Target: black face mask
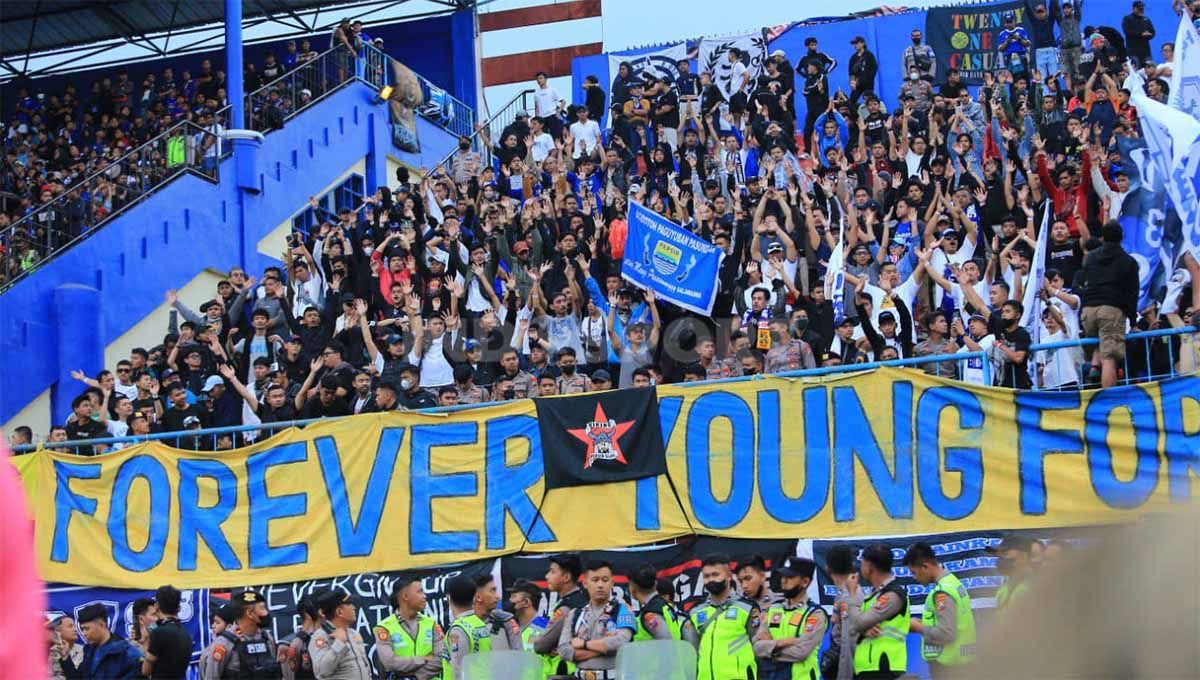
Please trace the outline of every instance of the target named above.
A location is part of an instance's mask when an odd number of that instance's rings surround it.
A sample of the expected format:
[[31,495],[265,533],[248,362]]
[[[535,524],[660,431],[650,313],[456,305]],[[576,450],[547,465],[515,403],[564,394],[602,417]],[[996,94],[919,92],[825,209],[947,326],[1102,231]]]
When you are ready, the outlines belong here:
[[706,582],[704,585],[705,590],[711,595],[715,596],[719,596],[723,594],[727,591],[729,585],[727,581],[713,581],[711,582]]
[[918,47],[921,43],[921,38],[912,38],[912,43]]
[[797,318],[792,326],[797,334],[802,334],[807,329],[809,321],[807,318]]
[[1016,561],[1011,558],[999,557],[996,562],[996,565],[1001,574],[1008,575],[1015,573],[1016,569]]
[[459,145],[459,149],[464,151],[469,149],[471,144],[467,143],[460,143]]
[[795,598],[799,596],[803,589],[798,586],[784,590],[780,593],[787,599],[790,600]]
[[504,399],[509,400],[513,399],[515,396],[515,388],[509,388],[502,392]]
[[576,365],[565,365],[561,367],[562,373],[566,375],[573,375],[576,369]]

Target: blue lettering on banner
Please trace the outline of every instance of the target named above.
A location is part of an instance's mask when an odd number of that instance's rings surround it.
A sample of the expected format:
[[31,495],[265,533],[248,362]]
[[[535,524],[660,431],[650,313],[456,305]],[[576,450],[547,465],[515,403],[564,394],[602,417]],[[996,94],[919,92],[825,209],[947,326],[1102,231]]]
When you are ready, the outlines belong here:
[[[228,570],[241,569],[241,564],[220,526],[227,520],[235,508],[237,499],[237,478],[233,471],[224,463],[214,460],[184,460],[178,462],[179,479],[180,529],[178,559],[179,570],[191,571],[197,568],[198,543],[202,540],[216,559],[221,569]],[[199,481],[202,477],[216,482],[217,500],[213,506],[201,507],[199,501]]]
[[460,497],[472,497],[478,495],[478,480],[476,472],[462,472],[442,475],[434,473],[431,468],[432,458],[431,452],[434,447],[475,445],[478,437],[476,422],[462,422],[439,425],[413,426],[411,434],[410,510],[410,525],[409,534],[410,552],[417,554],[436,552],[474,552],[478,550],[480,539],[477,531],[434,531],[432,501],[437,498]]
[[93,517],[97,509],[97,501],[93,498],[80,495],[70,490],[70,480],[74,478],[81,479],[100,479],[102,467],[98,464],[77,464],[54,461],[53,466],[55,474],[55,524],[51,555],[51,560],[58,562],[67,562],[69,558],[69,528],[72,516],[76,512]]
[[[1099,498],[1111,507],[1124,508],[1138,507],[1148,500],[1157,485],[1160,463],[1157,450],[1156,412],[1154,402],[1144,390],[1135,386],[1123,386],[1100,391],[1091,398],[1085,413],[1085,439],[1088,445],[1088,464],[1093,488]],[[1127,409],[1132,420],[1137,460],[1133,479],[1127,482],[1118,479],[1113,467],[1112,452],[1107,442],[1110,416],[1115,409]]]
[[[635,494],[635,526],[637,530],[658,530],[661,526],[659,510],[658,481],[657,477],[646,477],[636,481]],[[683,397],[665,397],[660,399],[658,406],[661,433],[663,438],[664,448],[668,447],[681,413],[683,404]]]
[[1200,377],[1190,376],[1174,379],[1160,384],[1161,403],[1163,412],[1163,423],[1166,434],[1165,448],[1167,455],[1169,486],[1169,495],[1172,501],[1181,501],[1191,498],[1192,476],[1200,476],[1200,428],[1190,433],[1185,431],[1184,400],[1192,402],[1193,408],[1200,407]]
[[834,513],[835,521],[853,521],[856,516],[856,488],[854,463],[855,457],[861,463],[885,511],[893,518],[911,518],[913,510],[912,467],[912,383],[896,382],[893,386],[893,452],[894,472],[890,471],[879,443],[854,387],[835,387],[833,391]]
[[961,519],[973,513],[981,501],[984,471],[982,463],[982,450],[978,447],[946,447],[945,452],[945,471],[960,473],[961,491],[957,497],[951,498],[944,493],[941,473],[939,425],[942,411],[947,408],[957,409],[959,417],[958,429],[982,431],[985,416],[978,398],[969,391],[955,387],[939,387],[926,390],[918,400],[916,429],[917,433],[917,472],[919,492],[926,507],[937,516],[947,520]]
[[[754,421],[749,405],[740,397],[728,392],[718,391],[704,394],[693,402],[686,425],[686,447],[689,495],[694,516],[701,525],[716,529],[727,529],[740,523],[749,511],[753,495],[754,445]],[[725,501],[717,500],[712,487],[711,462],[713,458],[730,458],[732,463],[729,492]],[[710,437],[712,422],[719,418],[725,418],[730,422],[731,438],[728,448],[710,452]]]
[[[524,414],[493,419],[486,421],[485,504],[485,525],[486,545],[489,550],[503,550],[506,546],[505,518],[510,514],[528,541],[534,543],[552,542],[557,539],[527,492],[543,475],[544,469],[539,429],[536,419]],[[507,461],[508,443],[515,440],[524,440],[528,446],[529,455],[524,462],[510,466]]]
[[1041,417],[1043,411],[1079,409],[1080,403],[1079,392],[1016,392],[1015,397],[1017,413],[1018,447],[1018,460],[1021,513],[1029,515],[1040,515],[1046,513],[1046,494],[1044,457],[1049,454],[1080,454],[1084,452],[1079,430],[1047,430],[1042,428]]
[[[763,507],[770,516],[781,522],[798,523],[804,522],[816,516],[825,505],[828,496],[830,480],[829,449],[829,433],[825,387],[811,387],[803,391],[803,420],[805,425],[804,468],[804,490],[798,498],[789,497],[784,491],[783,484],[780,424],[781,413],[779,392],[775,390],[760,392],[758,396],[758,416],[759,484]],[[796,470],[797,466],[789,460],[789,469]]]
[[249,456],[246,463],[248,479],[249,507],[254,509],[249,513],[249,541],[248,545],[249,563],[250,568],[261,568],[302,564],[308,560],[308,547],[304,542],[272,546],[270,542],[270,521],[306,515],[307,511],[307,494],[301,493],[273,496],[269,494],[266,483],[269,470],[274,467],[307,461],[307,442],[297,442],[279,446]]
[[[169,531],[170,504],[171,492],[165,469],[159,461],[151,456],[142,454],[130,457],[120,465],[115,477],[110,495],[111,504],[107,527],[112,544],[113,560],[123,568],[135,572],[144,572],[156,566],[162,561]],[[133,548],[129,540],[127,517],[129,495],[134,482],[142,478],[148,486],[148,496],[150,503],[148,515],[148,535],[146,545],[140,551]]]
[[[403,427],[383,428],[380,433],[371,469],[359,507],[357,520],[350,517],[350,501],[336,441],[330,436],[318,437],[313,442],[326,486],[341,558],[370,555],[373,550],[399,452],[402,445],[405,432]],[[349,456],[359,456],[366,452],[366,448],[352,447]]]

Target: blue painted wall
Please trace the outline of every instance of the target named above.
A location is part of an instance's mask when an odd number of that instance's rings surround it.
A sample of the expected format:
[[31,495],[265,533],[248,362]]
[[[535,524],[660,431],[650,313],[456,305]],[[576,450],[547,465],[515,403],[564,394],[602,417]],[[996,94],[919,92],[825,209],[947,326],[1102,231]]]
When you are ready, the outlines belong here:
[[[881,63],[875,91],[890,108],[895,106],[903,78],[901,56],[905,47],[910,44],[909,35],[914,27],[925,30],[927,12],[915,11],[910,13],[792,27],[770,42],[768,50],[782,49],[794,65],[805,52],[804,40],[810,36],[818,39],[820,49],[838,60],[838,65],[830,77],[830,87],[849,93],[848,62],[854,51],[849,41],[860,34]],[[588,75],[596,75],[607,93],[616,74],[609,71],[607,54],[577,57],[572,60],[573,104],[584,103],[583,79]],[[1129,13],[1131,3],[1123,0],[1092,0],[1083,4],[1082,25],[1109,25],[1120,30],[1122,18]],[[1146,13],[1156,28],[1156,37],[1152,42],[1152,55],[1158,59],[1162,43],[1174,41],[1179,22],[1167,0],[1147,3]],[[798,119],[803,121],[805,112],[803,97],[797,97]],[[624,55],[635,55],[655,49],[641,49],[618,53]],[[693,60],[693,72],[698,72]]]
[[[233,159],[227,159],[221,169],[223,180],[219,185],[191,175],[175,180],[146,202],[134,207],[0,296],[0,351],[19,360],[21,369],[0,372],[0,423],[8,420],[46,388],[62,384],[68,389],[52,393],[52,420],[59,424],[69,411],[69,401],[79,390],[67,373],[77,367],[92,375],[102,368],[104,348],[161,304],[164,289],[181,287],[206,268],[225,270],[239,264],[254,273],[275,260],[257,253],[256,243],[303,206],[308,196],[318,193],[359,160],[366,158],[368,191],[375,191],[374,182],[387,182],[387,155],[415,167],[431,166],[453,150],[457,138],[420,118],[416,119],[423,152],[413,155],[392,147],[387,106],[374,104],[374,91],[362,83],[353,83],[269,135],[257,156],[259,194],[239,194],[233,181]],[[98,324],[95,310],[84,304],[55,304],[67,300],[88,300],[74,285],[98,290]],[[68,285],[70,294],[54,292]]]

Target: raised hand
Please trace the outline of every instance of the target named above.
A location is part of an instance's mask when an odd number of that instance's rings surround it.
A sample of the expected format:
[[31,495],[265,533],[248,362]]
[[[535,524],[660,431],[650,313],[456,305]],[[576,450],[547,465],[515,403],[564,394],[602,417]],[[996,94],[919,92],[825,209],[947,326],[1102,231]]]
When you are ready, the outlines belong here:
[[176,289],[168,289],[165,296],[167,304],[172,305],[176,304],[178,300],[178,295]]
[[233,367],[227,364],[222,363],[218,365],[218,370],[222,376],[228,380],[233,380],[235,377],[235,371]]

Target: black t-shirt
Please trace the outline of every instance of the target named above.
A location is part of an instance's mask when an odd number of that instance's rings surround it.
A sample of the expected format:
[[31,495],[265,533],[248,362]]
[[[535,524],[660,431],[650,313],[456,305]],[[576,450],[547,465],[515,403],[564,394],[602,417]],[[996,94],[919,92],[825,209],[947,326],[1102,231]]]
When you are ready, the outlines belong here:
[[208,423],[207,414],[203,412],[194,405],[190,405],[183,409],[179,409],[173,406],[165,411],[162,420],[162,432],[176,432],[185,430],[184,421],[188,416],[194,416],[199,419],[202,428]]
[[300,419],[307,419],[350,415],[351,411],[344,400],[340,398],[335,398],[328,405],[322,404],[319,396],[308,399],[304,404],[300,414]]
[[151,676],[152,680],[181,680],[186,676],[192,653],[192,643],[189,633],[175,620],[168,620],[160,623],[149,635],[148,652],[157,657]]
[[256,413],[262,423],[284,422],[297,419],[293,401],[290,396],[284,404],[284,405],[277,409],[272,408],[265,400],[265,396],[259,403]]
[[1077,241],[1071,240],[1063,244],[1048,243],[1048,249],[1046,263],[1046,268],[1059,270],[1064,283],[1067,288],[1072,288],[1075,275],[1082,265],[1083,253]]
[[[65,428],[68,440],[82,440],[104,438],[111,436],[106,426],[101,422],[88,418],[81,421],[73,421],[66,424]],[[75,452],[80,455],[93,455],[94,451],[90,446],[76,448]]]
[[1025,360],[1016,365],[1006,359],[1003,370],[1002,386],[1019,389],[1030,389],[1032,385],[1028,371],[1028,362],[1030,358],[1030,348],[1032,344],[1031,335],[1023,328],[1019,326],[1012,330],[1005,330],[997,337],[1008,345],[1010,350],[1016,352],[1026,352]]

